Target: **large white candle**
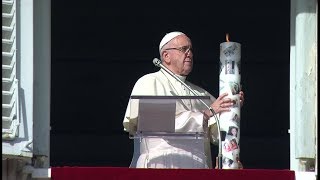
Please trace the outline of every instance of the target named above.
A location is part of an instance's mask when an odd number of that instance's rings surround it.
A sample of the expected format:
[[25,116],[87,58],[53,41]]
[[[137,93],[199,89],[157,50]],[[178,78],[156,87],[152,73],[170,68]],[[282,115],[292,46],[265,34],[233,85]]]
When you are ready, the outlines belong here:
[[240,157],[240,148],[239,144],[240,140],[240,102],[239,93],[241,85],[240,84],[241,77],[240,73],[241,53],[241,45],[236,42],[229,42],[229,37],[227,33],[227,42],[220,43],[220,70],[219,93],[220,95],[226,92],[228,93],[227,98],[231,98],[234,104],[230,112],[224,112],[220,114],[220,123],[222,135],[222,169],[238,169],[239,167],[238,161]]

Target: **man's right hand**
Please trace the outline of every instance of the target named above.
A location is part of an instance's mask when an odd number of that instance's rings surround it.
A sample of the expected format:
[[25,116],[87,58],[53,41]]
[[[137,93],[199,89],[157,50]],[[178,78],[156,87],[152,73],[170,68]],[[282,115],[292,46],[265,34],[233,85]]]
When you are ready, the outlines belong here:
[[224,93],[220,95],[211,105],[212,109],[213,107],[214,112],[218,114],[222,112],[227,112],[231,110],[230,107],[234,106],[233,105],[233,103],[231,99],[230,98],[226,98],[227,95],[228,97],[228,93]]

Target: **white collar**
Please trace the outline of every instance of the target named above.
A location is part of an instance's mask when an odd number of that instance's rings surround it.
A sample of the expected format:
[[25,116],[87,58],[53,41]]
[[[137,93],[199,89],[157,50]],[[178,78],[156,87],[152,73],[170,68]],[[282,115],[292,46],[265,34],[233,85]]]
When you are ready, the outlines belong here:
[[[177,80],[169,74],[169,73],[162,69],[159,70],[164,73],[170,81],[174,80],[175,81],[179,81]],[[172,73],[182,81],[185,82],[187,77],[188,76],[184,76]]]

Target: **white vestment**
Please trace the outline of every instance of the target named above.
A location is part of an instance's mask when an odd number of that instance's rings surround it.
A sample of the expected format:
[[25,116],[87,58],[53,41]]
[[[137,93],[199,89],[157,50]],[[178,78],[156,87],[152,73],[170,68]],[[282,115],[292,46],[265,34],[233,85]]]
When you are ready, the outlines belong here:
[[[166,139],[160,138],[146,138],[140,143],[139,152],[139,157],[133,160],[130,167],[143,168],[212,168],[211,152],[210,147],[210,141],[217,144],[217,130],[215,118],[211,117],[208,123],[203,123],[203,112],[206,108],[199,100],[183,100],[183,106],[177,107],[177,111],[175,123],[175,132],[206,132],[208,138],[205,140],[203,152],[199,152],[199,150],[189,146],[188,141],[183,144],[172,143]],[[157,72],[145,75],[138,80],[134,86],[131,95],[140,96],[138,95],[148,96],[156,95],[161,96],[193,96],[195,95],[186,88],[178,81],[162,69]],[[135,134],[137,123],[137,117],[133,117],[130,113],[130,99],[129,101],[123,122],[124,130],[131,134]],[[186,77],[179,76],[179,78],[200,95],[203,96],[209,96],[210,100],[205,101],[208,106],[216,99],[212,95],[205,90],[185,80]],[[189,140],[189,144],[193,144]]]

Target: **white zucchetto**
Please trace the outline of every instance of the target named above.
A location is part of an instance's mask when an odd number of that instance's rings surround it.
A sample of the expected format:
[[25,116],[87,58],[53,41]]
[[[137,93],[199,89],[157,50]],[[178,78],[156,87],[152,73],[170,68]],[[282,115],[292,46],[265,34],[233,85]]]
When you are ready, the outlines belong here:
[[166,34],[162,39],[159,45],[159,52],[161,51],[162,47],[166,44],[171,40],[176,37],[180,35],[185,35],[184,33],[177,31],[173,32],[171,32]]

